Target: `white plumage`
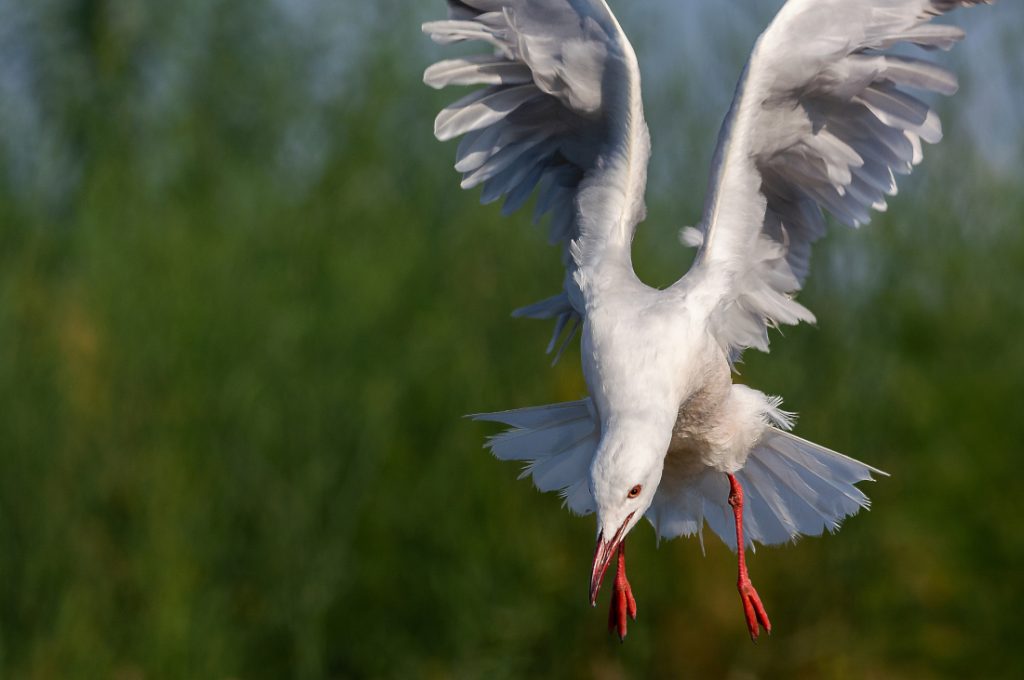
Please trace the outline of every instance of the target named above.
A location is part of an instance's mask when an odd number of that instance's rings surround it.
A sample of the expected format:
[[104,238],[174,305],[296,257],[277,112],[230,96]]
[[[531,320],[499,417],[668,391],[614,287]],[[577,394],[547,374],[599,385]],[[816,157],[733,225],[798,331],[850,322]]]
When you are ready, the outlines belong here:
[[825,211],[845,225],[860,226],[897,191],[896,179],[922,161],[922,143],[937,143],[943,136],[937,115],[911,92],[955,93],[957,77],[931,62],[889,51],[901,42],[948,50],[963,37],[961,29],[931,20],[959,6],[979,4],[986,0],[789,0],[754,46],[718,140],[703,217],[698,227],[683,230],[682,241],[700,249],[689,272],[668,289],[656,290],[638,280],[631,265],[630,246],[636,225],[644,218],[643,196],[650,148],[635,53],[604,0],[448,0],[450,19],[423,25],[437,43],[480,40],[494,48],[491,54],[443,61],[428,68],[423,79],[431,86],[485,85],[440,112],[434,132],[441,141],[462,136],[455,159],[464,189],[482,185],[483,202],[505,199],[504,212],[516,211],[536,192],[536,218],[550,214],[550,240],[561,247],[566,271],[561,292],[516,314],[557,320],[549,352],[581,330],[582,366],[591,397],[581,401],[476,416],[513,427],[488,443],[497,458],[531,461],[525,471],[542,491],[560,490],[572,512],[598,514],[598,548],[592,576],[592,599],[613,553],[621,551],[612,615],[621,636],[625,634],[625,611],[636,612],[625,576],[623,540],[640,517],[647,517],[661,538],[700,533],[705,523],[731,547],[740,548],[740,587],[752,636],[769,622],[746,577],[740,534],[745,542],[778,543],[836,528],[869,501],[855,485],[880,471],[788,433],[793,421],[775,398],[731,381],[731,364],[748,347],[767,351],[769,327],[814,320],[811,312],[794,300],[808,272],[810,246],[826,232]]

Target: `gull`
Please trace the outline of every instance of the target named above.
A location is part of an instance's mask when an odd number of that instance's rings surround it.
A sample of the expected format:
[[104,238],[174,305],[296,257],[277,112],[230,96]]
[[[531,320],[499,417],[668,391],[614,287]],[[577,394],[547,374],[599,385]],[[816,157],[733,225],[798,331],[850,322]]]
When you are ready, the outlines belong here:
[[625,536],[644,517],[661,538],[701,535],[705,522],[737,555],[737,585],[749,634],[754,641],[772,625],[748,574],[744,549],[832,531],[870,501],[855,485],[885,472],[791,434],[795,416],[781,409],[781,399],[733,382],[734,366],[745,349],[768,351],[769,328],[815,321],[811,312],[794,299],[808,273],[811,245],[826,233],[826,213],[851,228],[863,225],[897,192],[896,176],[909,174],[922,160],[922,144],[941,140],[940,118],[916,93],[954,94],[959,84],[951,72],[897,46],[948,50],[965,35],[961,29],[932,20],[960,6],[988,4],[989,0],[788,0],[755,44],[718,138],[700,225],[681,231],[682,244],[699,248],[691,267],[675,284],[660,290],[640,282],[631,264],[631,241],[645,214],[644,197],[650,142],[642,105],[637,57],[605,0],[447,0],[449,19],[425,23],[422,29],[440,44],[479,40],[492,48],[485,53],[440,61],[426,69],[424,83],[436,88],[452,85],[483,86],[440,111],[434,134],[441,142],[462,136],[455,163],[465,189],[482,185],[483,204],[504,198],[503,213],[514,213],[535,196],[535,220],[550,216],[550,240],[560,247],[565,273],[559,294],[514,312],[516,316],[556,320],[549,352],[560,353],[579,332],[582,369],[589,395],[583,400],[474,416],[512,427],[487,442],[498,459],[529,461],[524,471],[541,491],[560,491],[571,512],[597,515],[597,540],[590,573],[589,599],[594,606],[606,571],[616,561],[608,625],[623,640],[637,607],[625,570]]

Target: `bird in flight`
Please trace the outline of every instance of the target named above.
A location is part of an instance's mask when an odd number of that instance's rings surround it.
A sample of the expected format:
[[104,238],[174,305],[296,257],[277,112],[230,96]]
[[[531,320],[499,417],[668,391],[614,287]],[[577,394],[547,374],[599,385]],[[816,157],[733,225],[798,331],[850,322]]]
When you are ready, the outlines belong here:
[[483,86],[440,111],[434,133],[442,141],[460,137],[455,166],[466,189],[482,185],[482,203],[504,199],[503,213],[514,213],[536,194],[535,219],[549,216],[551,242],[560,246],[565,273],[559,294],[514,312],[518,316],[556,320],[549,351],[558,353],[580,333],[582,368],[590,396],[580,401],[477,415],[512,427],[487,444],[498,458],[530,461],[524,471],[541,491],[560,491],[571,512],[597,515],[597,541],[589,580],[592,605],[611,562],[617,563],[608,624],[623,639],[637,606],[625,570],[625,540],[631,529],[645,516],[660,539],[699,534],[706,523],[738,556],[738,588],[750,636],[771,630],[770,620],[747,571],[744,548],[833,530],[870,501],[855,485],[881,471],[791,434],[793,415],[781,409],[781,399],[732,382],[732,367],[746,348],[768,351],[768,329],[815,319],[795,298],[808,273],[811,245],[826,233],[826,212],[842,225],[861,226],[897,192],[896,176],[909,174],[922,159],[922,143],[935,144],[943,136],[938,116],[916,93],[954,94],[958,79],[939,65],[891,48],[906,44],[947,51],[964,36],[961,28],[932,21],[953,9],[990,0],[789,0],[757,40],[716,143],[702,220],[681,233],[683,244],[699,248],[690,270],[662,291],[640,282],[630,260],[635,227],[645,218],[644,194],[650,147],[635,53],[605,0],[447,0],[449,19],[426,23],[423,30],[440,44],[477,40],[491,47],[486,53],[442,61],[427,68],[423,81],[436,88],[454,85]]

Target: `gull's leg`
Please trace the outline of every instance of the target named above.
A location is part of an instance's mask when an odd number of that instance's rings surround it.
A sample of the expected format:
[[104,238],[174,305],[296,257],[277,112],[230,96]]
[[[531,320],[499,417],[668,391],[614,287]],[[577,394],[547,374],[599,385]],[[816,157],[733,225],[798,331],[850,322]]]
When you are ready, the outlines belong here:
[[635,622],[637,615],[636,603],[626,576],[625,557],[625,540],[620,545],[618,552],[617,569],[610,603],[608,627],[610,632],[614,631],[618,633],[620,640],[624,640],[627,633],[627,613]]
[[743,491],[738,479],[732,474],[727,474],[730,484],[729,504],[733,509],[735,519],[738,561],[738,580],[737,585],[743,606],[748,627],[752,640],[756,642],[759,635],[758,621],[770,635],[771,625],[766,612],[755,589],[752,584],[746,568],[744,552],[744,542],[742,525]]

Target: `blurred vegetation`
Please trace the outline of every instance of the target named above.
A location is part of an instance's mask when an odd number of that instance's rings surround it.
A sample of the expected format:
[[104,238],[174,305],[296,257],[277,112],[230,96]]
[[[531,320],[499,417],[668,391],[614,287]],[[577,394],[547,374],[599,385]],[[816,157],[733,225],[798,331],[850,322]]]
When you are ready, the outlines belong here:
[[[717,541],[655,544],[648,526],[633,532],[630,573],[641,612],[624,646],[606,634],[604,608],[590,610],[585,595],[593,537],[592,519],[573,518],[479,449],[488,428],[459,419],[464,413],[578,398],[584,390],[574,352],[551,370],[542,351],[549,328],[507,318],[512,308],[550,293],[560,279],[556,255],[524,215],[508,221],[457,188],[448,148],[431,140],[429,121],[447,99],[420,86],[420,70],[436,54],[418,34],[418,23],[442,3],[301,1],[124,3],[96,0],[0,3],[0,123],[5,173],[0,178],[0,676],[15,678],[769,677],[828,678],[1022,677],[1016,630],[1024,598],[1024,534],[1018,529],[1024,320],[1023,176],[994,171],[961,131],[955,102],[945,106],[948,140],[865,233],[836,232],[819,249],[805,301],[820,321],[775,338],[772,356],[747,355],[741,376],[804,414],[798,432],[893,473],[869,489],[875,509],[850,520],[839,535],[757,552],[750,567],[777,632],[754,647],[745,635],[731,554]],[[705,120],[681,126],[689,100],[678,89],[649,93],[653,124],[672,106],[680,148],[700,149],[699,158],[668,156],[677,139],[659,137],[658,166],[688,181],[656,183],[636,248],[637,268],[650,282],[671,282],[690,256],[674,244],[675,229],[698,215],[713,130]]]

